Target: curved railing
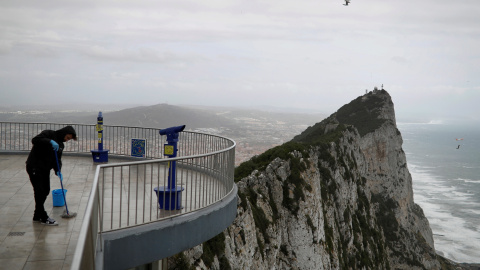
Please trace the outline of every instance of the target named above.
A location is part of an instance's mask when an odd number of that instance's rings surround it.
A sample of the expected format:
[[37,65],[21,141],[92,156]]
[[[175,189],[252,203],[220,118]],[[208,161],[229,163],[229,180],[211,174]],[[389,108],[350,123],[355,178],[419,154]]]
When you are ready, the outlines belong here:
[[[132,150],[131,139],[142,139],[146,141],[145,158],[119,163],[98,165],[80,233],[76,250],[72,264],[72,269],[93,269],[98,238],[104,232],[123,229],[159,221],[205,208],[221,200],[234,190],[235,142],[227,138],[202,133],[185,131],[179,134],[177,158],[164,158],[163,147],[166,137],[159,134],[159,129],[151,128],[112,126],[103,125],[103,148],[109,150],[109,155],[129,157]],[[28,151],[32,148],[31,139],[44,129],[57,130],[67,125],[73,126],[77,133],[78,140],[67,143],[63,152],[70,153],[90,153],[98,144],[96,125],[70,124],[0,122],[0,151]],[[154,189],[161,187],[171,187],[173,183],[181,191],[178,195],[166,192],[161,196]],[[176,177],[173,181],[169,174],[174,161],[176,165]]]
[[[77,133],[78,141],[70,141],[65,146],[64,152],[81,153],[90,153],[91,150],[98,148],[98,134],[96,130],[96,125],[76,124],[42,123],[32,123],[0,122],[0,151],[30,151],[32,146],[31,139],[43,130],[57,130],[68,125],[73,126]],[[159,129],[155,128],[116,126],[103,125],[103,148],[109,150],[109,154],[120,156],[131,156],[132,145],[131,143],[132,139],[142,139],[146,141],[144,158],[164,158],[163,147],[166,137],[163,135],[159,135]],[[221,150],[230,147],[233,141],[229,139],[213,135],[195,132],[184,131],[179,134],[178,151],[177,156],[188,156],[205,154]]]

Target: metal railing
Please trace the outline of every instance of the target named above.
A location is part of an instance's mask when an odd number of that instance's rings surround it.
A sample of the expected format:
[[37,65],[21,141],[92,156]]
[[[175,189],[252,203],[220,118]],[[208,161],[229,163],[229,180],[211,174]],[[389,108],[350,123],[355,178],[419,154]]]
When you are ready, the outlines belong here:
[[[159,129],[151,128],[112,126],[103,125],[103,148],[108,149],[110,154],[120,156],[131,156],[131,139],[146,139],[145,159],[138,161],[97,165],[95,176],[71,269],[92,269],[95,265],[95,251],[97,247],[97,238],[101,237],[101,233],[159,221],[202,209],[219,201],[231,192],[234,186],[235,142],[227,138],[201,133],[184,131],[179,134],[177,158],[163,158],[163,147],[166,137],[159,135]],[[73,126],[77,133],[78,140],[67,144],[63,152],[88,153],[97,146],[97,132],[94,125],[74,124],[24,123],[0,122],[0,151],[28,151],[32,148],[31,139],[44,129],[57,130],[67,125]],[[161,192],[154,188],[171,186],[174,180],[174,186],[183,191],[178,193],[172,190]],[[176,179],[172,180],[169,172],[172,162],[176,162]]]
[[[76,124],[40,123],[32,123],[0,122],[0,151],[30,151],[32,146],[31,139],[44,130],[58,130],[70,124],[76,130],[78,141],[71,141],[65,146],[64,152],[83,153],[88,153],[97,148],[98,144],[96,125]],[[109,154],[121,156],[131,156],[132,145],[131,139],[143,139],[146,141],[145,150],[145,158],[164,158],[163,147],[166,136],[160,135],[157,128],[130,127],[122,126],[115,126],[103,125],[103,148],[109,150]],[[184,131],[179,134],[178,150],[177,156],[188,156],[205,154],[221,150],[229,147],[232,141],[225,138],[213,135],[195,132]]]
[[[206,207],[226,196],[233,189],[234,155],[234,143],[222,150],[199,155],[167,159],[159,159],[146,161],[128,162],[101,165],[97,167],[96,179],[99,191],[100,212],[103,216],[100,228],[102,232],[134,226],[193,211]],[[171,186],[174,181],[174,186],[182,190],[178,195],[174,189],[167,190],[159,196],[155,188]],[[172,180],[169,171],[172,162],[176,162],[176,179]]]

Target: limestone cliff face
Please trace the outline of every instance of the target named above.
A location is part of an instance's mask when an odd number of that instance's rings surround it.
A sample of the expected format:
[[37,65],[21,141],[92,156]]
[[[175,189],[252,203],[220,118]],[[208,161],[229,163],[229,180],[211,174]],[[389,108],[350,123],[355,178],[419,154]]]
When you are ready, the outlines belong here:
[[184,252],[184,260],[200,269],[440,269],[450,267],[448,263],[436,254],[431,230],[422,210],[413,200],[412,179],[407,167],[406,156],[402,149],[402,137],[396,126],[393,101],[385,90],[376,90],[354,100],[323,121],[309,128],[285,145],[277,147],[239,166],[236,171],[239,190],[239,201],[236,220],[223,234],[197,248]]

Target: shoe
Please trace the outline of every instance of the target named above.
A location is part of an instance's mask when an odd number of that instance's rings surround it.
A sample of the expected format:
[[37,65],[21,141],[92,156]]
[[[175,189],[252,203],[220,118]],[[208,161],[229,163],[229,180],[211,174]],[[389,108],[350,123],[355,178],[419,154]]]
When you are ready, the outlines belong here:
[[55,220],[51,218],[46,218],[48,219],[41,220],[39,221],[43,224],[51,226],[57,226],[59,225]]

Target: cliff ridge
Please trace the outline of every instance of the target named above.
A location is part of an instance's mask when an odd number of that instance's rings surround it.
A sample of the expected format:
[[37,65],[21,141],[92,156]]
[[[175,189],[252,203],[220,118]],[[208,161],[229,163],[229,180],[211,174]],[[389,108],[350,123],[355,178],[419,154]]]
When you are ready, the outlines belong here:
[[237,217],[232,225],[220,235],[202,245],[171,258],[173,265],[194,265],[199,269],[460,269],[458,265],[436,254],[431,229],[422,209],[414,202],[411,177],[402,145],[402,136],[396,125],[394,105],[388,92],[384,90],[375,90],[357,98],[324,120],[308,128],[288,143],[271,149],[236,167],[235,176],[239,190]]

